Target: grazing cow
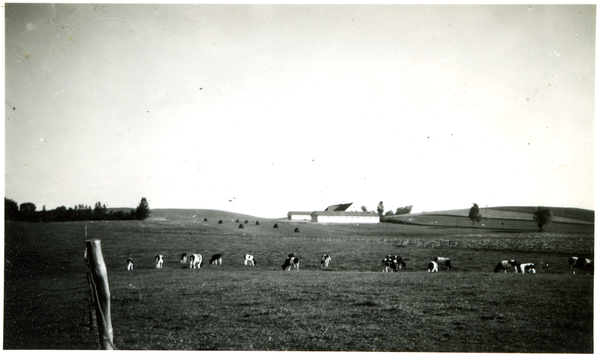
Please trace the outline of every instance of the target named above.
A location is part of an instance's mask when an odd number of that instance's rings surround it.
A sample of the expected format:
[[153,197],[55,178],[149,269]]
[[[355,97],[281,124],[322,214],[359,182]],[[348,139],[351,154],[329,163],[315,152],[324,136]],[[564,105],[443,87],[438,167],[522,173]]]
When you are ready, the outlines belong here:
[[437,263],[441,265],[445,265],[447,270],[451,270],[452,266],[450,260],[450,258],[442,257],[435,257],[433,260]]
[[182,253],[180,261],[181,264],[186,264],[187,262],[187,255],[186,253]]
[[524,274],[525,273],[527,272],[535,274],[536,272],[534,263],[522,263],[518,265],[519,271]]
[[593,260],[583,257],[571,256],[568,261],[569,262],[570,272],[572,272],[572,274],[575,274],[575,268],[577,268],[587,272],[593,273]]
[[298,257],[295,254],[291,253],[293,254],[289,254],[283,266],[282,267],[283,270],[287,270],[288,271],[294,268],[298,271],[299,271],[299,261]]
[[434,273],[432,272],[438,272],[438,265],[436,261],[430,261],[428,265],[428,272]]
[[328,267],[331,260],[331,258],[328,254],[324,254],[321,259],[321,267]]
[[388,256],[382,260],[382,266],[384,267],[383,272],[389,272],[390,270],[390,266],[392,261],[391,260]]
[[202,257],[200,254],[192,254],[190,257],[190,269],[197,269],[202,267],[202,262],[203,264]]
[[163,256],[159,254],[160,255],[155,256],[156,267],[157,269],[161,269],[163,267],[164,259],[163,261]]
[[402,257],[396,255],[394,256],[388,256],[391,257],[391,268],[394,272],[398,272],[402,267],[406,268],[406,264],[403,260]]
[[246,266],[250,265],[251,266],[255,266],[256,264],[256,262],[254,256],[249,254],[246,254],[244,260],[244,265]]
[[518,263],[514,260],[503,260],[498,263],[494,269],[495,274],[496,273],[502,270],[505,274],[507,270],[514,269],[515,274],[516,273],[518,272],[518,267],[517,269]]
[[406,264],[401,257],[397,256],[388,255],[387,257],[382,260],[382,264],[384,268],[383,272],[389,272],[391,268],[395,273],[396,272],[403,268],[401,267],[406,267]]
[[127,270],[129,271],[133,270],[133,260],[132,258],[128,258],[127,261]]
[[222,265],[222,255],[220,254],[216,254],[212,256],[210,260],[210,264],[215,265]]

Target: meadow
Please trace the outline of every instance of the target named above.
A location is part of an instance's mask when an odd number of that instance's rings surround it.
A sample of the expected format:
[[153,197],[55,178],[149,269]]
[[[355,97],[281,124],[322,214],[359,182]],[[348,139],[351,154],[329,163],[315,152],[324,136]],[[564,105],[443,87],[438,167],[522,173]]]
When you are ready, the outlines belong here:
[[[320,225],[254,218],[244,215],[213,212],[205,223],[199,212],[188,216],[176,211],[153,213],[154,218],[144,221],[75,222],[44,224],[9,222],[5,227],[4,349],[97,349],[97,340],[90,325],[89,299],[83,254],[86,239],[100,238],[110,281],[112,321],[116,348],[126,350],[363,351],[428,352],[593,352],[593,276],[568,273],[567,252],[534,252],[530,251],[462,248],[401,247],[387,240],[399,237],[458,239],[472,237],[497,237],[492,230],[477,233],[412,225],[385,224],[367,225]],[[494,266],[501,258],[539,264],[537,274],[493,273]],[[381,260],[387,253],[403,256],[409,267],[397,273],[382,273]],[[454,270],[431,274],[426,271],[428,261],[438,255],[452,258]],[[178,262],[181,252],[202,254],[206,262],[201,269],[193,270]],[[280,269],[287,254],[294,252],[300,259],[300,272],[285,272]],[[206,261],[214,253],[223,253],[223,266],[207,265]],[[322,253],[329,253],[333,259],[328,269],[319,268],[319,260]],[[257,267],[244,267],[243,255],[247,253],[253,254],[257,260]],[[165,256],[164,269],[154,269],[154,256],[159,253]],[[559,237],[581,238],[593,244],[593,234],[578,233]],[[134,259],[135,269],[129,273],[125,268],[128,256]]]

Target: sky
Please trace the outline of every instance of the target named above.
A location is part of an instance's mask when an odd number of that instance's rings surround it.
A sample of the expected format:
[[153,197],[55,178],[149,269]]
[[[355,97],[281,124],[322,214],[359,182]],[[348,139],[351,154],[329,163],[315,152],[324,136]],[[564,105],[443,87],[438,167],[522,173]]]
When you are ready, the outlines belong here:
[[596,5],[367,5],[49,4],[7,3],[5,10],[5,196],[20,203],[33,202],[39,210],[100,202],[110,207],[136,207],[143,196],[152,208],[218,209],[263,217],[283,217],[290,211],[324,210],[328,205],[353,202],[352,210],[375,209],[382,200],[386,211],[413,204],[413,212],[470,208],[474,202],[481,206],[558,206],[594,209],[595,81]]

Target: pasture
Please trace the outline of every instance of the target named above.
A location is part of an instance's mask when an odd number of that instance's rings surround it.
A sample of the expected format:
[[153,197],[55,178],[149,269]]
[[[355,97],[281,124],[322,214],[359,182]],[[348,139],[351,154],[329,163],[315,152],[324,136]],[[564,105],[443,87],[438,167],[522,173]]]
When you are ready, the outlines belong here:
[[[242,216],[240,223],[226,221],[220,226],[215,218],[206,222],[157,218],[148,221],[74,222],[44,224],[7,223],[5,232],[4,349],[96,349],[96,340],[89,324],[88,293],[83,256],[85,246],[84,225],[88,226],[88,239],[100,238],[110,283],[112,320],[116,348],[126,350],[243,350],[443,352],[593,352],[593,277],[583,274],[569,275],[566,253],[454,248],[400,247],[381,238],[406,237],[459,238],[467,236],[411,225],[380,224],[374,225],[315,225],[260,219],[260,226]],[[501,258],[544,264],[536,274],[493,273],[494,266]],[[400,254],[409,265],[399,273],[382,273],[381,260],[387,254]],[[455,269],[432,274],[426,272],[428,261],[437,255],[451,258]],[[178,262],[181,252],[202,254],[205,262],[201,269],[192,270]],[[280,269],[288,253],[296,253],[300,259],[300,272],[285,272]],[[254,254],[257,267],[244,267],[243,255],[247,253]],[[215,253],[223,254],[223,266],[209,265],[207,261]],[[329,269],[320,269],[320,255],[329,253],[332,259]],[[159,253],[165,257],[164,269],[154,269],[154,256]],[[130,273],[126,269],[126,260],[134,258],[135,268]],[[575,235],[591,240],[592,235]],[[298,234],[292,233],[296,226],[302,231]],[[272,228],[277,221],[282,227]]]

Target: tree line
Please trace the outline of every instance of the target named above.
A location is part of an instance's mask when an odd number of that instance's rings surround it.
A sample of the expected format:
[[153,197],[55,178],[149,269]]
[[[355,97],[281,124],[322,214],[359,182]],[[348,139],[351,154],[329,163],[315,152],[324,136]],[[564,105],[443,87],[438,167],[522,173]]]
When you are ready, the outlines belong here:
[[[401,215],[410,214],[412,210],[413,206],[414,205],[409,205],[402,207],[398,207],[394,213],[392,210],[385,212],[383,201],[380,201],[376,208],[380,218],[380,222],[383,222],[385,216]],[[370,212],[367,208],[366,206],[361,206],[361,210],[364,212]]]
[[33,222],[50,222],[100,220],[143,220],[149,217],[150,213],[149,205],[146,198],[142,198],[137,208],[132,209],[128,212],[124,210],[108,210],[107,206],[98,201],[93,207],[81,204],[69,208],[62,206],[47,211],[44,205],[41,211],[36,210],[36,204],[29,202],[23,203],[19,205],[16,201],[5,197],[5,220]]

